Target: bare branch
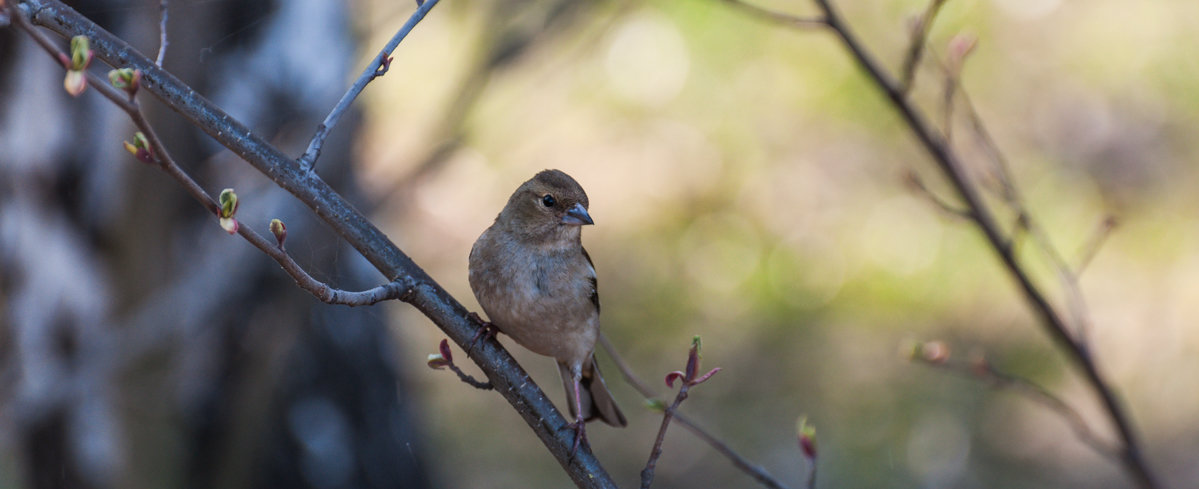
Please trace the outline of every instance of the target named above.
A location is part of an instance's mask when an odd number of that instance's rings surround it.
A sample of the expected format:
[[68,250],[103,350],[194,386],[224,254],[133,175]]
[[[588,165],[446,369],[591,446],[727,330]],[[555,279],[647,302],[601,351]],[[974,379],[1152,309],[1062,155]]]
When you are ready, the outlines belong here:
[[905,173],[904,183],[918,195],[924,198],[933,204],[935,208],[950,216],[967,220],[973,220],[973,217],[968,210],[961,209],[947,202],[927,188],[920,176],[914,170],[910,170]]
[[767,9],[739,0],[721,0],[725,3],[733,6],[756,17],[775,23],[797,28],[812,29],[824,28],[827,27],[826,19],[817,17],[804,17],[787,14]]
[[1081,441],[1101,455],[1117,462],[1121,459],[1120,450],[1110,442],[1097,436],[1078,411],[1061,399],[1043,387],[1027,379],[998,370],[980,354],[974,354],[969,362],[952,362],[946,357],[935,358],[922,355],[913,355],[912,359],[924,365],[948,371],[958,375],[982,381],[996,389],[1005,389],[1048,409],[1062,418]]
[[650,456],[645,467],[641,473],[640,485],[641,489],[648,489],[652,484],[656,467],[656,463],[663,451],[662,447],[667,429],[671,421],[682,402],[688,397],[688,392],[691,386],[684,382],[671,405],[664,410],[663,419],[653,445]]
[[160,0],[159,7],[161,15],[160,24],[160,43],[158,52],[155,63],[158,67],[162,67],[168,45],[167,28],[169,9],[168,0]]
[[1098,394],[1111,421],[1119,433],[1122,442],[1121,460],[1126,470],[1140,487],[1148,489],[1159,487],[1155,477],[1145,461],[1130,419],[1112,387],[1105,378],[1092,358],[1086,345],[1073,337],[1066,322],[1044,293],[1033,281],[1029,272],[1021,265],[1003,233],[993,212],[984,200],[979,189],[969,180],[958,157],[945,139],[926,120],[924,114],[908,101],[900,84],[889,75],[865,48],[833,7],[830,0],[812,0],[823,14],[823,21],[836,35],[842,45],[866,73],[869,80],[882,92],[953,186],[973,217],[974,222],[1010,275],[1016,282],[1032,310],[1038,315],[1046,332],[1063,348],[1074,365],[1081,371],[1090,387]]
[[298,161],[302,169],[310,172],[319,156],[325,140],[342,115],[371,81],[387,72],[390,67],[390,55],[411,31],[440,0],[426,0],[418,3],[418,7],[408,20],[393,36],[380,53],[375,56],[355,82],[318,127],[305,152]]
[[[142,87],[294,196],[303,203],[401,290],[399,298],[417,308],[460,346],[469,342],[476,328],[468,318],[468,311],[431,278],[366,218],[314,173],[249,131],[246,127],[125,43],[57,0],[24,0],[17,6],[32,22],[65,36],[84,35],[90,39],[92,48],[98,58],[116,67],[142,70]],[[615,488],[615,484],[587,445],[583,445],[571,456],[575,432],[537,384],[533,382],[507,351],[495,342],[486,342],[469,354],[501,394],[515,409],[558,461],[579,488]]]
[[444,339],[439,343],[439,352],[428,357],[427,366],[436,370],[447,367],[458,376],[461,381],[477,389],[484,390],[494,390],[494,385],[488,382],[478,380],[466,373],[454,363],[452,352],[448,344],[448,340]]
[[[239,226],[237,232],[248,242],[275,260],[296,281],[297,285],[325,303],[352,306],[370,305],[379,302],[398,298],[402,286],[394,282],[365,291],[353,292],[334,288],[312,277],[280,247],[273,244],[247,226]],[[220,206],[208,193],[177,164],[156,134],[152,126],[145,117],[136,99],[114,88],[105,80],[89,72],[87,75],[92,88],[115,104],[131,118],[135,126],[144,134],[151,145],[154,157],[159,167],[183,187],[187,193],[200,203],[212,214],[219,214]],[[18,24],[32,36],[38,39],[38,43],[53,57],[66,55],[29,24],[19,10],[17,14]]]
[[[950,84],[957,89],[947,87],[946,99],[951,105],[954,99],[960,97],[971,132],[976,141],[991,162],[991,174],[999,187],[994,191],[1018,216],[1018,231],[1027,231],[1038,249],[1050,262],[1064,291],[1070,320],[1073,325],[1073,340],[1083,349],[1089,348],[1090,315],[1079,284],[1078,273],[1052,243],[1048,233],[1040,224],[1038,220],[1033,218],[1012,178],[1007,158],[994,139],[967,92],[961,89],[957,75],[960,71],[959,61],[951,60],[947,63],[937,61],[942,65]],[[951,114],[946,112],[947,128],[952,127]]]
[[923,14],[915,19],[915,23],[912,27],[912,38],[908,47],[901,69],[901,91],[905,94],[909,93],[913,85],[916,69],[919,64],[926,46],[926,40],[936,16],[946,0],[930,0]]
[[1112,216],[1107,216],[1096,225],[1091,237],[1081,251],[1079,261],[1075,268],[1076,274],[1080,274],[1086,269],[1107,239],[1118,225],[1117,219]]

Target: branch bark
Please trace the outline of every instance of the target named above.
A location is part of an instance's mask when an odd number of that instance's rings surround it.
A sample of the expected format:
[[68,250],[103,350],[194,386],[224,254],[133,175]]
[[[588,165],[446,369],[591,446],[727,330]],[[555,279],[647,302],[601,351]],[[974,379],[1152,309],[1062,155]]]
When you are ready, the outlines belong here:
[[[468,311],[393,243],[361,213],[339,195],[315,173],[306,171],[300,164],[254,134],[250,130],[130,46],[62,3],[54,0],[26,0],[17,4],[32,22],[66,37],[86,35],[97,57],[114,67],[138,69],[143,72],[142,87],[218,142],[232,151],[307,206],[338,235],[344,239],[402,291],[399,297],[423,313],[460,346],[467,344],[474,335],[475,326],[468,318]],[[615,484],[585,443],[570,457],[574,432],[542,391],[507,352],[495,342],[488,342],[473,349],[470,355],[501,394],[517,411],[580,488],[615,488]]]

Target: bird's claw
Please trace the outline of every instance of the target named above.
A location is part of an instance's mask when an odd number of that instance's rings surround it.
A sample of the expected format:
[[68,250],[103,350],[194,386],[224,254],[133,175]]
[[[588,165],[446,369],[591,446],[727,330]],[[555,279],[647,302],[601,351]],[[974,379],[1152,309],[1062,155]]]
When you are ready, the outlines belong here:
[[485,341],[496,336],[498,329],[493,323],[483,320],[476,312],[470,312],[469,318],[480,325],[471,341],[469,346],[467,349],[468,353],[472,351],[476,344],[481,340]]
[[574,441],[569,455],[569,459],[573,459],[581,443],[586,441],[585,425],[585,421],[580,419],[575,422],[568,425],[568,428],[575,431]]

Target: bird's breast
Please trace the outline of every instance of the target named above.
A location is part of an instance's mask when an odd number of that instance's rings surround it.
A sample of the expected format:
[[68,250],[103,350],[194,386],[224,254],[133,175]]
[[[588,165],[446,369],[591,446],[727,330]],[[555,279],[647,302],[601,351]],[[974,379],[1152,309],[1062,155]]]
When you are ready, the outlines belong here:
[[482,307],[497,328],[531,351],[568,362],[584,359],[592,353],[598,330],[598,315],[590,300],[590,281],[585,270],[576,270],[569,259],[537,253],[533,250],[517,250],[511,253],[502,253],[483,263],[475,263],[476,258],[472,252],[471,284]]

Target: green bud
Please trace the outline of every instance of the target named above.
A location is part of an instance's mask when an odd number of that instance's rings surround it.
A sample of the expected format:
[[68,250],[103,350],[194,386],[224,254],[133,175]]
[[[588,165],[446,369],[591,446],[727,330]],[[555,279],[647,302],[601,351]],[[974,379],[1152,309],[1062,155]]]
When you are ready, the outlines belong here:
[[81,71],[87,68],[94,54],[90,48],[87,36],[76,36],[71,39],[71,64],[70,69],[76,71]]
[[225,218],[230,218],[234,216],[238,207],[238,197],[232,188],[225,188],[220,194],[218,200],[221,206],[220,217]]
[[278,219],[272,219],[269,225],[270,232],[276,237],[279,249],[283,249],[284,243],[287,236],[287,232],[286,227],[282,221]]
[[109,79],[113,87],[125,91],[131,95],[135,94],[140,85],[141,71],[128,68],[123,68],[111,70],[108,75]]

